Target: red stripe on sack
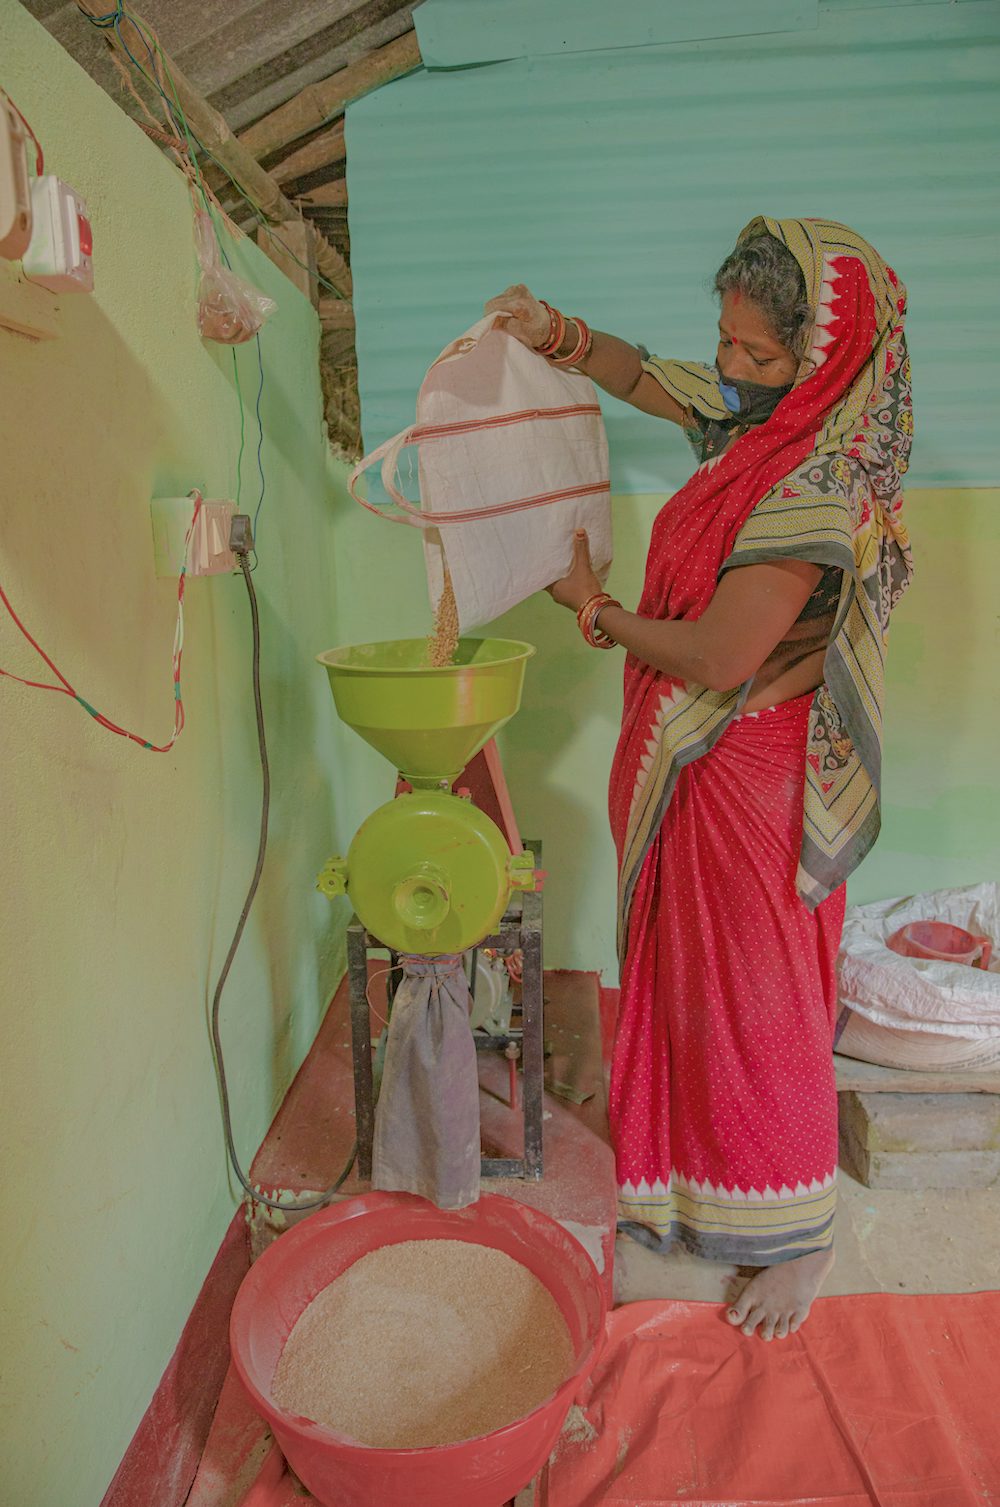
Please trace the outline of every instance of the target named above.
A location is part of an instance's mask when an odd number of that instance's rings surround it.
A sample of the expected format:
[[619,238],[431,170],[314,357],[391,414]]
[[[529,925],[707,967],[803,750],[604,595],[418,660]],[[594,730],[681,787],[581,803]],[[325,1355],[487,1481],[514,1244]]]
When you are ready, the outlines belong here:
[[422,521],[432,525],[479,521],[530,508],[549,505],[553,503],[580,497],[610,493],[610,481],[567,488],[556,492],[540,494],[491,507],[446,513],[418,510]]
[[579,414],[600,414],[600,406],[596,404],[574,405],[545,410],[533,409],[481,419],[458,421],[451,424],[421,425],[410,432],[412,441],[489,429],[528,421],[566,418]]

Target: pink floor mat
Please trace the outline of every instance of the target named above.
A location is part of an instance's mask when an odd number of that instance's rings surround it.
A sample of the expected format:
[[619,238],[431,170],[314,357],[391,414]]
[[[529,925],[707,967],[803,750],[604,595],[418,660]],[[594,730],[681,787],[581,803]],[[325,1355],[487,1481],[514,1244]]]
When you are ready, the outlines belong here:
[[906,1296],[875,1294],[820,1299],[800,1333],[780,1342],[746,1338],[728,1324],[716,1303],[644,1302],[621,1307],[610,1316],[608,1346],[538,1487],[537,1507],[804,1507],[977,1507],[1000,1502],[1000,1291],[960,1295]]

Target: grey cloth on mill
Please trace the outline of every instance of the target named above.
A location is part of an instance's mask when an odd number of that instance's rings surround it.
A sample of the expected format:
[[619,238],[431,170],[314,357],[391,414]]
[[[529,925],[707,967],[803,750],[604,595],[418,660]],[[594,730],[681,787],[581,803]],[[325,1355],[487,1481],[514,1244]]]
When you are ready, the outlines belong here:
[[445,1209],[459,1209],[477,1201],[480,1193],[480,1122],[477,1053],[470,1025],[471,998],[461,956],[440,958],[406,957],[400,961],[404,974],[394,997],[380,1094],[376,1110],[372,1182],[375,1189],[416,1193]]

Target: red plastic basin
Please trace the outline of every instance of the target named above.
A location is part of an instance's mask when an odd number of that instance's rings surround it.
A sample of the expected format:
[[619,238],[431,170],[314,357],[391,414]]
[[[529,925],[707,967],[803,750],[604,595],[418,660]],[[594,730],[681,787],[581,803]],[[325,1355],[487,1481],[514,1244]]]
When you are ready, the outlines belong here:
[[[240,1287],[231,1316],[230,1335],[233,1365],[254,1407],[265,1418],[290,1466],[323,1507],[502,1507],[533,1479],[549,1456],[577,1392],[595,1364],[604,1336],[606,1300],[602,1281],[588,1253],[557,1221],[538,1211],[499,1195],[484,1195],[478,1203],[462,1211],[443,1211],[413,1195],[373,1192],[317,1212],[281,1236],[256,1262]],[[500,1431],[455,1444],[421,1449],[383,1449],[366,1446],[303,1417],[283,1411],[272,1399],[271,1386],[281,1353],[295,1322],[315,1296],[357,1260],[375,1249],[404,1241],[455,1239],[500,1249],[528,1268],[550,1290],[568,1326],[575,1357],[574,1372],[551,1399]]]

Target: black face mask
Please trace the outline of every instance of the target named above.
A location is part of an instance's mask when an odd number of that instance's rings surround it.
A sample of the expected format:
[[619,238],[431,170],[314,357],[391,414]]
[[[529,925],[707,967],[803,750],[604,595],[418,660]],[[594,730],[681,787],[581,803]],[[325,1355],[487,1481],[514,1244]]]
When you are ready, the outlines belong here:
[[776,387],[742,381],[726,381],[716,363],[715,371],[718,375],[721,395],[733,418],[750,425],[761,424],[769,418],[781,400],[792,390],[794,383]]

